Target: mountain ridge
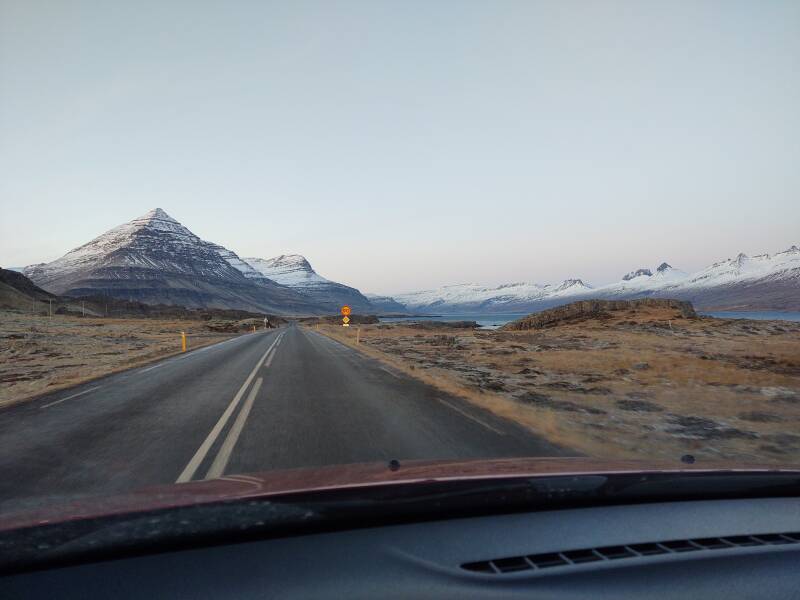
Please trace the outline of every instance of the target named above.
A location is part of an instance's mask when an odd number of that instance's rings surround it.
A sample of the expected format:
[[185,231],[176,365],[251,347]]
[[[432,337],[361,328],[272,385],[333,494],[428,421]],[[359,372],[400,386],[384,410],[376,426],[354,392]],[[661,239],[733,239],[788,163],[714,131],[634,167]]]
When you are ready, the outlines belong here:
[[552,307],[567,301],[589,299],[629,299],[649,297],[687,300],[704,309],[734,310],[759,309],[800,310],[800,248],[795,244],[786,250],[772,254],[762,254],[751,257],[741,253],[734,258],[716,262],[692,275],[663,262],[654,270],[647,268],[638,268],[623,275],[620,281],[593,288],[579,279],[568,279],[560,284],[510,283],[491,287],[473,283],[442,286],[434,289],[406,293],[386,297],[401,304],[408,312],[459,313],[480,312],[493,313],[532,312]]
[[73,296],[103,295],[154,304],[170,304],[200,308],[228,308],[284,314],[324,314],[331,311],[307,296],[267,278],[248,278],[242,271],[247,265],[235,253],[213,242],[202,240],[160,208],[156,208],[133,220],[113,228],[51,262],[27,266],[23,271],[35,284],[52,293]]
[[248,257],[244,259],[258,274],[269,279],[292,289],[334,312],[338,312],[341,306],[347,304],[356,312],[372,311],[376,310],[368,298],[355,288],[325,278],[316,273],[310,263],[304,256],[297,254],[283,254],[269,259],[254,257]]
[[553,285],[521,281],[492,286],[469,282],[390,296],[362,294],[358,289],[319,276],[305,257],[299,254],[284,254],[268,259],[256,257],[243,258],[224,246],[201,239],[159,207],[139,217],[111,229],[49,263],[39,263],[21,269],[33,283],[50,293],[73,296],[103,295],[155,304],[169,304],[203,308],[227,308],[285,314],[332,314],[345,304],[362,313],[388,312],[445,313],[470,312],[531,312],[573,300],[596,299],[671,298],[690,301],[702,309],[751,309],[800,310],[800,248],[796,245],[778,253],[749,256],[743,253],[712,264],[694,273],[687,273],[663,261],[657,268],[639,267],[623,275],[621,280],[594,288],[577,277]]

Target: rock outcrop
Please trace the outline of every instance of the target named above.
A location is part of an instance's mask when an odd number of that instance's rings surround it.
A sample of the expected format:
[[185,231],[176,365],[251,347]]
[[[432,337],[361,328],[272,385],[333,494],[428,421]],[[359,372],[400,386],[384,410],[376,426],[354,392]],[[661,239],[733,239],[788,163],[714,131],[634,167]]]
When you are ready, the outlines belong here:
[[628,310],[636,311],[645,308],[656,308],[673,309],[679,318],[696,318],[697,314],[690,302],[671,299],[663,299],[646,298],[633,300],[588,300],[578,301],[530,315],[502,326],[501,330],[512,331],[539,329],[554,326],[560,323],[597,317],[610,312]]

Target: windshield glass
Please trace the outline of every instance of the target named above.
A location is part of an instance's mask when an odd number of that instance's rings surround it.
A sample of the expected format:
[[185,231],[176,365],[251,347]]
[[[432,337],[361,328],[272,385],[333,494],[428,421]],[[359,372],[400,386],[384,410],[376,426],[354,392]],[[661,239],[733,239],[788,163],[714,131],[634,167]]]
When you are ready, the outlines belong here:
[[[548,458],[641,461],[640,465],[797,465],[800,460],[800,71],[800,3],[333,2],[157,3],[74,2],[54,5],[8,0],[0,2],[0,518],[44,507],[66,516],[75,502],[135,493],[134,507],[146,508],[164,493],[202,494],[193,482],[224,479],[237,491],[262,480],[279,490],[279,471],[326,468],[290,479],[295,488],[363,483],[362,462],[401,474],[409,462]],[[437,476],[464,472],[445,462]]]

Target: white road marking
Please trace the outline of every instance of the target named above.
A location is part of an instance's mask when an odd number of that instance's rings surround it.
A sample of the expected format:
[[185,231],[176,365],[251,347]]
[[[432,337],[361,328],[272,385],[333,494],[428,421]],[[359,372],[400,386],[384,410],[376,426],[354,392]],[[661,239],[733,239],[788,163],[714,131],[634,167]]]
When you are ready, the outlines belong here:
[[181,483],[190,481],[231,416],[260,367],[280,338],[284,334],[281,333],[260,358],[251,372],[220,418],[180,475],[175,483]]
[[50,403],[44,405],[39,408],[42,409],[56,405],[67,400],[81,396],[98,389],[103,386],[96,386],[83,391],[66,397]]
[[485,422],[457,407],[443,399],[438,398],[439,402],[458,412],[464,416],[486,428],[500,435],[505,436],[505,433],[497,429]]
[[400,379],[402,377],[391,370],[385,367],[379,367],[380,369],[381,370],[391,375],[396,378]]
[[143,369],[140,372],[142,373],[147,372],[160,367],[164,365],[164,363],[159,363],[159,364]]
[[277,353],[277,345],[276,347],[265,362],[264,367],[266,370],[270,366],[276,353]]
[[205,476],[205,479],[212,479],[222,476],[227,465],[230,459],[231,454],[239,438],[253,405],[254,401],[263,382],[263,378],[259,377],[253,386],[235,421],[221,447],[214,461]]

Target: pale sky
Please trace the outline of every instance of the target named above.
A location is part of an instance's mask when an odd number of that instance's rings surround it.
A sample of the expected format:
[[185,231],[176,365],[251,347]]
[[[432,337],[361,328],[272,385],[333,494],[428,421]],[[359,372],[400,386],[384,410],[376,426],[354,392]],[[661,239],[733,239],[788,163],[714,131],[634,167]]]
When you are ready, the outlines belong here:
[[777,252],[800,242],[800,2],[582,2],[486,1],[150,2],[0,0],[0,265],[14,267],[54,259],[112,227],[160,206],[200,236],[248,257],[303,253],[321,275],[373,292],[391,293],[464,282],[556,281],[576,276],[596,285],[616,280],[631,269],[668,262],[689,272],[738,253]]

